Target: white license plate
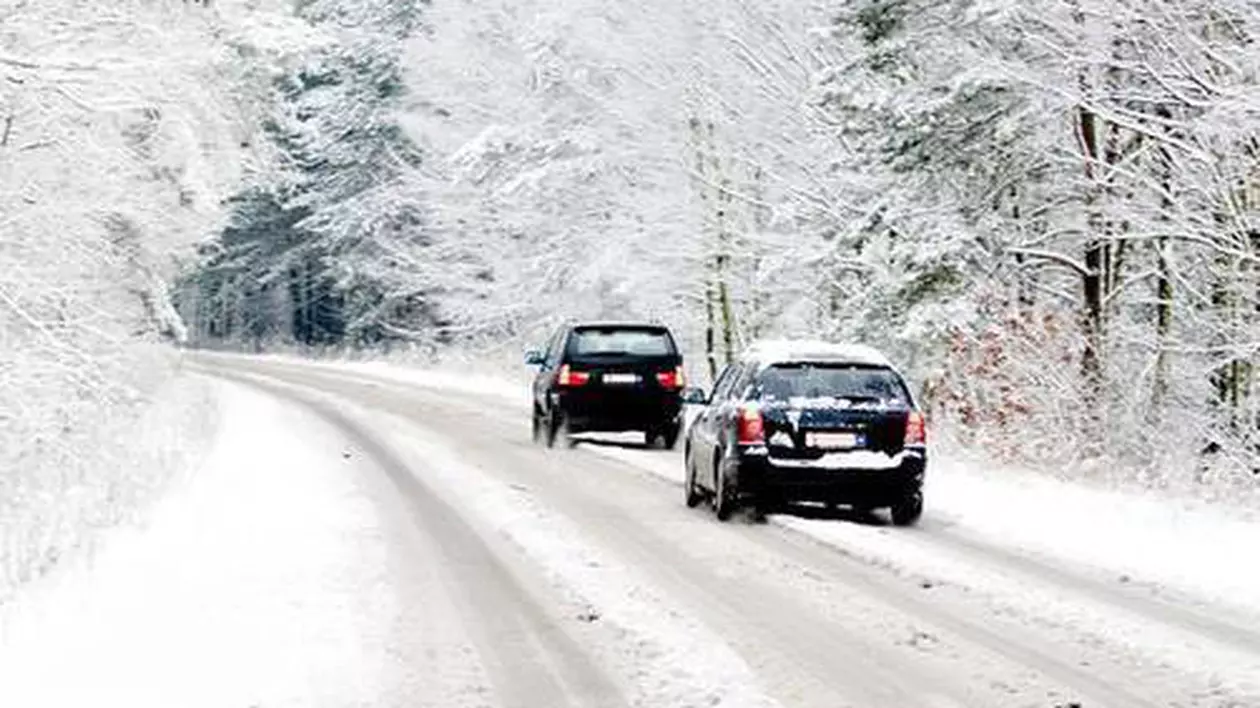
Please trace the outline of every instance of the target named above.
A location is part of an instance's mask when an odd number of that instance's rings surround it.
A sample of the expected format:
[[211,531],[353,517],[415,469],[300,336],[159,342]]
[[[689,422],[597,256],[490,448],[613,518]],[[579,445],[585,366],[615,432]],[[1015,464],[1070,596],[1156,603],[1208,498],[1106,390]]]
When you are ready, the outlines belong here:
[[822,449],[851,449],[861,446],[863,439],[859,434],[850,432],[808,432],[806,436],[806,446]]
[[639,375],[631,373],[608,373],[603,375],[602,380],[604,383],[621,385],[626,384],[636,384],[639,380]]

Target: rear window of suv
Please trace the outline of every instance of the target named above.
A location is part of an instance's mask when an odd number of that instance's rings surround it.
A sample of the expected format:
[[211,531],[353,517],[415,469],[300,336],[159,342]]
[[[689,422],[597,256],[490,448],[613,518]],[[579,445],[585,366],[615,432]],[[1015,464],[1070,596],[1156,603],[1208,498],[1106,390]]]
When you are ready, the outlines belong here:
[[671,356],[677,353],[672,339],[667,330],[659,329],[611,328],[582,328],[575,331],[569,346],[571,354],[578,356],[606,355],[655,356]]
[[910,401],[908,392],[899,375],[888,368],[839,364],[803,362],[773,365],[761,372],[756,381],[756,392],[761,399],[785,401],[795,398],[833,398],[907,405]]

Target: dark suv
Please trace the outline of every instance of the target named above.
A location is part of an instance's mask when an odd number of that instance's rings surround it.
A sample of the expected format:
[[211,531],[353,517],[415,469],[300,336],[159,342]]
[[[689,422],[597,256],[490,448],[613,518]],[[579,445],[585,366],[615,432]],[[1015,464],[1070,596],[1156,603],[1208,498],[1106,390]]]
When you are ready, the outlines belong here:
[[700,391],[695,394],[706,406],[688,431],[684,455],[686,505],[693,507],[710,498],[718,518],[725,521],[737,507],[747,504],[761,510],[792,501],[813,501],[870,509],[888,507],[897,526],[914,524],[923,511],[922,489],[927,457],[925,421],[904,381],[882,354],[868,347],[808,342],[782,342],[757,345],[722,372],[708,401]]
[[644,431],[646,445],[653,446],[659,439],[666,448],[674,448],[680,432],[681,393],[684,385],[683,360],[668,329],[656,324],[580,324],[563,326],[554,333],[545,351],[530,351],[526,362],[540,368],[533,387],[533,437],[552,447],[561,432],[571,447],[575,433]]

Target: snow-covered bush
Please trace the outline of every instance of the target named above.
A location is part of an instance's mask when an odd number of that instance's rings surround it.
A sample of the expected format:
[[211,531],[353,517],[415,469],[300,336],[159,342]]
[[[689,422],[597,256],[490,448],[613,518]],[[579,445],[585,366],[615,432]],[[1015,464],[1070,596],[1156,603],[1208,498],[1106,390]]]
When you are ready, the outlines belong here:
[[[846,138],[845,165],[868,176],[880,193],[877,235],[895,233],[950,273],[949,297],[970,302],[972,315],[958,326],[943,364],[954,369],[955,417],[974,434],[1002,437],[1013,448],[1035,446],[1031,459],[1057,464],[1083,457],[1167,476],[1174,456],[1181,479],[1193,479],[1198,450],[1218,451],[1202,463],[1246,484],[1260,462],[1255,449],[1257,398],[1251,371],[1255,357],[1258,258],[1255,143],[1260,139],[1259,58],[1251,49],[1260,14],[1248,3],[1055,2],[991,3],[867,0],[846,5],[830,26],[831,64],[814,100]],[[1009,394],[1024,400],[1016,433],[1005,431]],[[945,302],[932,298],[902,305],[942,313]]]
[[92,528],[127,516],[180,467],[181,450],[192,452],[208,424],[195,410],[204,402],[188,390],[181,404],[169,391],[175,351],[158,343],[184,340],[186,333],[167,296],[175,255],[220,226],[223,198],[244,178],[259,142],[250,88],[267,75],[265,59],[295,40],[280,3],[217,2],[211,5],[170,0],[123,0],[107,3],[45,0],[7,5],[0,13],[0,539],[0,598],[81,543]]

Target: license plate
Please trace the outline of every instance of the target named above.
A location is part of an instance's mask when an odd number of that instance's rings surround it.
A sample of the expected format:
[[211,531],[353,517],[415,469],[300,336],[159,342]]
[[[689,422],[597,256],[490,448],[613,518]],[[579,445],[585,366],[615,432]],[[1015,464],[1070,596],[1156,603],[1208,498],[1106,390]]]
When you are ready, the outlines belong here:
[[631,373],[608,373],[603,375],[602,380],[604,383],[621,385],[628,384],[636,384],[639,380],[639,375]]
[[858,433],[848,432],[808,432],[806,436],[806,446],[822,449],[831,449],[835,450],[850,449],[861,447],[865,444],[864,436]]

